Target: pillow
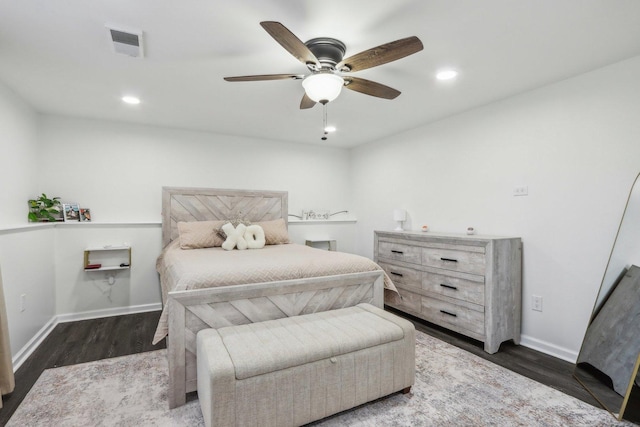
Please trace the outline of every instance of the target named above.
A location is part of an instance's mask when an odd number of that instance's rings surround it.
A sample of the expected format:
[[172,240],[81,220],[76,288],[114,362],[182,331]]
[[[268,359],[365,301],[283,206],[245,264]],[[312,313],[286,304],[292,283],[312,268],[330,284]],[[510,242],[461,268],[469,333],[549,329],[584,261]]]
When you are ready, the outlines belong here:
[[257,225],[251,225],[246,228],[244,238],[247,243],[247,247],[250,249],[260,249],[264,247],[266,242],[265,237],[264,231],[261,226]]
[[290,243],[288,231],[285,222],[283,218],[275,220],[258,222],[255,224],[261,226],[264,231],[266,243],[266,245],[273,245]]
[[179,234],[180,245],[181,249],[195,249],[221,246],[224,241],[217,234],[217,229],[224,224],[225,221],[195,221],[193,222],[178,222],[177,226]]
[[240,223],[246,226],[252,225],[250,221],[239,217],[236,217],[236,218],[223,221],[219,228],[216,231],[217,235],[224,241],[227,237],[227,236],[222,226],[227,223],[230,223],[233,227],[237,227]]
[[238,250],[243,250],[247,249],[247,242],[244,238],[245,232],[247,227],[243,224],[239,224],[236,228],[230,223],[228,222],[221,226],[227,237],[222,246],[223,249],[229,251],[233,250],[237,246]]

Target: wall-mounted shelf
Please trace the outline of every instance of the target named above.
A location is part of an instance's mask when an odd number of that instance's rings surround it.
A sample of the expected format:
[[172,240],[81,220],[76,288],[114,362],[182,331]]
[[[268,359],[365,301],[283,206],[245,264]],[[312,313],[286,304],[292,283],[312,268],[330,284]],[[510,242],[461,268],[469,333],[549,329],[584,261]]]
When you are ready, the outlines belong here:
[[324,224],[328,224],[335,223],[333,224],[344,223],[356,223],[358,219],[354,218],[331,219],[319,220],[303,220],[296,218],[289,218],[288,221],[289,224],[318,224],[322,223]]
[[337,244],[335,239],[305,239],[305,245],[310,247],[326,249],[330,251],[337,251]]
[[[84,250],[84,271],[97,271],[120,270],[129,269],[131,265],[131,246],[108,246],[88,248]],[[97,268],[91,268],[91,265],[99,265],[101,266]]]

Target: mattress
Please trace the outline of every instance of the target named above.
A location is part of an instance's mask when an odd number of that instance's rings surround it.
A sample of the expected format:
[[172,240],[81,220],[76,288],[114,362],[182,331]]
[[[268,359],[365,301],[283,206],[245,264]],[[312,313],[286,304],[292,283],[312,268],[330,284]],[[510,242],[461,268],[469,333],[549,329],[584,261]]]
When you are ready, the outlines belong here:
[[[165,306],[153,340],[154,344],[166,336],[168,331],[168,316],[166,306],[168,292],[234,285],[278,281],[372,271],[383,271],[381,267],[371,260],[362,256],[332,251],[327,251],[296,244],[270,245],[258,250],[241,250],[226,251],[219,247],[187,250],[180,249],[179,242],[175,240],[163,250],[157,261],[156,267],[161,279],[163,302]],[[384,278],[385,288],[398,292],[389,277],[385,273]]]

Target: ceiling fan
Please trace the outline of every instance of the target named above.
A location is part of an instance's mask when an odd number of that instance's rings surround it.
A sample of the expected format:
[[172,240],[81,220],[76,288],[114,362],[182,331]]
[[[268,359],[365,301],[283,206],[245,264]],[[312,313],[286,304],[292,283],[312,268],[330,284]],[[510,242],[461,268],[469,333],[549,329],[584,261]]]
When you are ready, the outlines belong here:
[[304,43],[281,23],[272,21],[266,21],[259,23],[275,40],[309,69],[310,74],[277,74],[225,77],[224,80],[232,82],[278,80],[288,79],[301,80],[305,93],[300,104],[301,109],[311,108],[317,103],[325,104],[335,99],[340,94],[342,87],[379,98],[395,99],[401,92],[385,85],[361,78],[351,76],[346,73],[367,69],[406,57],[423,49],[422,42],[414,36],[398,40],[369,49],[344,59],[346,47],[340,40],[324,37],[312,39]]

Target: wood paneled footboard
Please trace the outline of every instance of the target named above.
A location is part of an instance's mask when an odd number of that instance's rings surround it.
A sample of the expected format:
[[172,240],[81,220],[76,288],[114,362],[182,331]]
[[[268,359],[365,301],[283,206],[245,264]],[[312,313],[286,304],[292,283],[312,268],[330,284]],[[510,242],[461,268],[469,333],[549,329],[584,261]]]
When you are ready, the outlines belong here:
[[167,339],[169,370],[169,407],[173,408],[183,405],[186,401],[186,393],[196,390],[196,333],[202,329],[244,324],[348,307],[364,302],[383,308],[384,274],[381,270],[359,273],[242,285],[238,285],[174,292],[168,294],[169,331]]

